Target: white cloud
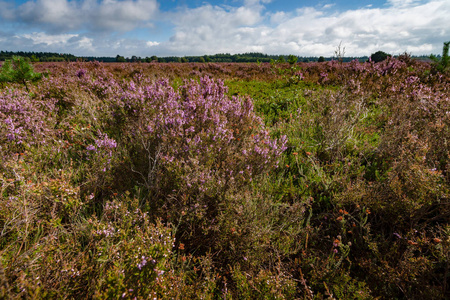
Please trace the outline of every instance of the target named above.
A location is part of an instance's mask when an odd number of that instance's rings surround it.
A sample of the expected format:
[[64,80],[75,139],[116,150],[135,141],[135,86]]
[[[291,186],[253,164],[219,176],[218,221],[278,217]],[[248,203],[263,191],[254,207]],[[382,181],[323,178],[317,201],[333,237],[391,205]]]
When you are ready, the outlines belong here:
[[31,40],[35,45],[38,44],[45,44],[51,46],[51,45],[60,44],[65,44],[72,38],[78,36],[75,34],[68,34],[52,35],[48,35],[44,33],[40,32],[35,32],[31,34],[16,35],[18,36],[14,36],[18,38],[23,38]]
[[[81,55],[114,56],[118,54],[129,56],[197,55],[223,53],[261,52],[271,54],[293,54],[305,56],[332,56],[337,46],[342,42],[348,56],[368,55],[379,50],[394,54],[406,51],[415,54],[441,53],[443,41],[450,41],[450,31],[447,18],[450,14],[450,0],[419,1],[415,0],[390,0],[381,8],[367,7],[343,12],[334,11],[335,6],[326,5],[313,7],[305,7],[290,11],[267,11],[264,5],[271,0],[245,0],[241,7],[225,6],[214,6],[207,3],[195,8],[181,8],[173,12],[159,12],[157,0],[33,0],[15,8],[8,4],[0,12],[0,17],[4,22],[14,18],[21,29],[21,34],[0,32],[0,48],[24,50],[34,47],[34,51],[46,51],[51,49]],[[158,28],[156,20],[165,21],[164,26],[173,28],[170,38],[156,38],[150,33],[146,36],[134,34],[133,38],[127,37],[126,32],[144,28],[149,32],[149,27],[153,25],[152,32],[168,31],[164,28]]]
[[279,12],[264,15],[259,11],[248,11],[248,16],[241,18],[238,10],[226,10],[208,5],[198,8],[181,12],[176,18],[176,32],[169,41],[160,45],[165,50],[177,55],[215,53],[222,52],[239,53],[256,50],[267,53],[280,54],[315,55],[332,56],[337,46],[342,40],[342,45],[346,47],[346,55],[357,56],[369,55],[377,50],[381,50],[394,54],[399,54],[405,51],[415,54],[429,54],[433,51],[438,54],[444,41],[450,39],[450,31],[448,27],[448,15],[450,15],[450,0],[435,0],[424,3],[412,0],[404,1],[391,0],[389,6],[382,8],[365,8],[338,13],[330,13],[328,7],[320,10],[310,7],[298,8],[295,13]]
[[2,18],[6,20],[9,20],[14,19],[14,8],[13,3],[10,2],[0,1],[0,8],[1,6],[0,13],[0,18]]
[[93,13],[91,17],[95,20],[95,24],[100,27],[106,29],[113,29],[123,31],[127,31],[132,29],[139,24],[149,22],[158,8],[157,3],[155,0],[119,1],[113,0],[104,0],[96,9],[98,10],[98,14],[96,17]]
[[325,4],[327,5],[323,5],[323,9],[327,9],[331,8],[335,6],[335,4]]
[[31,25],[40,26],[52,32],[62,32],[70,30],[88,29],[94,31],[128,31],[140,26],[149,26],[158,9],[158,4],[156,0],[126,0],[122,1],[112,0],[104,0],[99,2],[95,0],[69,1],[67,0],[37,0],[27,2],[17,8],[16,13],[17,20]]
[[72,28],[76,28],[80,22],[80,14],[76,9],[74,3],[68,2],[65,0],[38,0],[35,2],[31,1],[27,2],[20,7],[17,12],[17,16],[26,22],[37,24],[46,24],[61,27],[65,29]]
[[387,1],[391,6],[396,7],[408,7],[418,5],[424,1],[418,0],[389,0]]
[[149,48],[150,47],[156,46],[160,44],[159,42],[149,41],[147,41],[146,44]]

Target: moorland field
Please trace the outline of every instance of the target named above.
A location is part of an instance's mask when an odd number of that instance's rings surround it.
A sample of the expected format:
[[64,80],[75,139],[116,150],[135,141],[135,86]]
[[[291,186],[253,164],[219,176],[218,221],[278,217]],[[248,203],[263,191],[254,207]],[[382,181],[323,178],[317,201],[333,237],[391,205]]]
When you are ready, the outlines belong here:
[[34,63],[34,71],[44,75],[34,81],[2,82],[0,92],[0,299],[443,299],[450,296],[450,74],[431,64],[414,60],[406,54],[380,62],[266,63],[102,63],[96,62]]

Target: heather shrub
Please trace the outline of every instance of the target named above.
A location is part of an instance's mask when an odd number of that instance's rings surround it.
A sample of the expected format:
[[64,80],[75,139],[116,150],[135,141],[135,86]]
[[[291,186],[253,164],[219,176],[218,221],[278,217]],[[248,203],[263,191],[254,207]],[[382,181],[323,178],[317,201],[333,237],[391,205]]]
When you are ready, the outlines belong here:
[[43,101],[36,99],[21,91],[13,91],[8,89],[0,91],[0,119],[1,123],[0,127],[2,150],[3,154],[9,154],[13,152],[22,152],[34,145],[44,143],[50,139],[52,134],[52,127],[56,121],[54,117],[55,105],[53,101]]
[[[226,89],[222,82],[216,82],[208,78],[204,78],[198,83],[193,81],[187,82],[176,91],[165,81],[158,82],[151,86],[135,86],[133,82],[129,83],[120,102],[112,103],[114,112],[114,127],[123,126],[119,143],[125,143],[127,150],[125,155],[129,160],[129,174],[133,175],[131,184],[138,185],[144,189],[146,202],[154,211],[171,211],[165,217],[173,222],[181,222],[178,226],[185,229],[183,234],[189,235],[201,229],[205,233],[191,238],[191,242],[197,244],[196,239],[206,235],[215,219],[231,187],[236,189],[248,185],[256,176],[276,166],[278,157],[284,150],[285,139],[276,140],[270,137],[259,118],[253,112],[253,106],[249,99],[229,98],[226,94]],[[123,123],[122,116],[127,119]]]

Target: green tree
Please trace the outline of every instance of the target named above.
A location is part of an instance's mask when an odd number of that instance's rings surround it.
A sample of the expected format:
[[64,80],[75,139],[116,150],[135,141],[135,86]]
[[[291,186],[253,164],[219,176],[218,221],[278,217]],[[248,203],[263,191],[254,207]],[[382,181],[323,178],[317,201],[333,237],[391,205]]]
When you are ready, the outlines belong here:
[[126,62],[126,60],[123,56],[117,55],[116,58],[116,62]]
[[325,62],[325,58],[322,56],[321,55],[318,59],[318,61],[319,63],[324,62]]
[[448,67],[450,62],[449,59],[449,53],[450,41],[446,42],[445,41],[443,48],[443,52],[441,61],[441,65],[442,65],[444,69]]
[[432,55],[430,57],[434,62],[434,68],[439,71],[444,71],[450,66],[449,51],[450,45],[450,41],[446,42],[444,42],[443,49],[443,51],[441,59],[439,60],[436,56]]
[[376,63],[386,60],[389,56],[390,57],[392,56],[382,51],[378,51],[370,55],[371,62],[372,61]]
[[289,55],[288,59],[288,63],[292,65],[293,65],[297,62],[298,58],[298,57],[293,55]]
[[13,56],[11,60],[6,60],[3,64],[0,73],[0,82],[2,83],[2,87],[6,82],[12,82],[21,83],[25,85],[27,91],[29,91],[27,83],[29,81],[33,82],[38,80],[42,78],[42,74],[34,72],[34,68],[30,63],[30,59],[28,58],[17,56]]

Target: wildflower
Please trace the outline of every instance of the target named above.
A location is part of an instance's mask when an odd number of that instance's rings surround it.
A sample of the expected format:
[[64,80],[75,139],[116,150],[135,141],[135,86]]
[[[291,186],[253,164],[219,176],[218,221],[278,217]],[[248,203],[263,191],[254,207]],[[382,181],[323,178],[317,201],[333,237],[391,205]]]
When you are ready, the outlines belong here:
[[137,266],[140,271],[147,263],[146,257],[144,256],[141,257],[141,261]]
[[394,233],[394,234],[397,238],[402,239],[402,238],[398,233]]
[[335,247],[338,247],[340,245],[341,241],[339,239],[335,239],[333,243],[334,248]]

